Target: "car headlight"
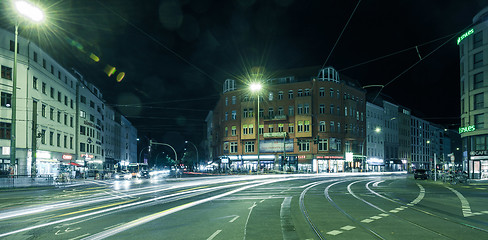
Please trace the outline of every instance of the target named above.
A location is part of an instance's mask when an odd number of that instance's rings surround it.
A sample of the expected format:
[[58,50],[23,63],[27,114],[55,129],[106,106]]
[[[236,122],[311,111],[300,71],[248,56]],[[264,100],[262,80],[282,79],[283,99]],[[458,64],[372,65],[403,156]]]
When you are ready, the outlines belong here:
[[120,177],[121,176],[117,175],[116,174],[115,179],[119,179]]

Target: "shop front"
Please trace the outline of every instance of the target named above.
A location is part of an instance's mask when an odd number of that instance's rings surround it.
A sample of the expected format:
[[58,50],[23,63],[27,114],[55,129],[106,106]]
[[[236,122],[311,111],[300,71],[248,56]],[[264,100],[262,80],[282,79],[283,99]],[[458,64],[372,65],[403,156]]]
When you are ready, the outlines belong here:
[[343,156],[339,156],[329,155],[331,156],[323,155],[318,155],[314,161],[314,166],[313,171],[316,172],[320,173],[325,172],[330,173],[339,172],[343,172],[344,170],[345,164],[345,160]]
[[488,179],[488,151],[471,151],[470,154],[468,169],[469,178],[474,179]]

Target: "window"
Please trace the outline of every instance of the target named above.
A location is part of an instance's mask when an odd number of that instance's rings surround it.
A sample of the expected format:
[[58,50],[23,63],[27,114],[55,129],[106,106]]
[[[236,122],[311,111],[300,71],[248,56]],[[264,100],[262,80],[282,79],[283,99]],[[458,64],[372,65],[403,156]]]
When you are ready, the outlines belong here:
[[283,130],[284,124],[278,124],[278,132],[283,132]]
[[85,143],[80,143],[80,152],[86,152],[87,150],[85,148]]
[[293,90],[289,90],[288,94],[288,98],[291,99],[293,99]]
[[302,97],[303,95],[302,89],[299,89],[297,95],[298,97]]
[[54,134],[51,130],[50,132],[49,137],[49,143],[52,147],[54,144],[54,138],[53,140],[54,136]]
[[70,149],[73,149],[73,137],[70,137]]
[[328,139],[319,139],[318,144],[318,151],[328,151]]
[[95,122],[95,116],[91,114],[90,115],[90,120],[91,122]]
[[275,117],[274,116],[274,110],[271,106],[268,110],[268,116],[271,118]]
[[[473,55],[473,69],[475,69],[481,67],[483,64],[483,52],[480,52]],[[3,75],[3,71],[2,69],[2,73]]]
[[334,97],[334,92],[333,88],[330,88],[330,97]]
[[224,132],[224,136],[227,137],[228,137],[228,127],[225,127]]
[[225,100],[225,106],[228,106],[228,97],[226,97]]
[[483,32],[479,32],[473,35],[473,49],[476,48],[481,47],[483,43]]
[[225,112],[225,115],[224,120],[227,121],[228,119],[228,112]]
[[33,89],[36,89],[37,91],[38,87],[38,78],[34,76],[33,75],[33,80],[32,85],[33,83]]
[[12,94],[3,92],[1,92],[1,106],[4,107],[10,108],[11,106],[11,98]]
[[86,135],[86,127],[84,126],[80,126],[80,134],[82,135]]
[[297,107],[297,114],[299,115],[303,114],[303,108],[302,104],[298,104]]
[[46,59],[43,59],[43,68],[47,69],[46,68],[47,66],[46,62]]
[[230,153],[237,153],[238,146],[237,142],[230,142]]
[[57,111],[57,120],[60,124],[61,122],[61,111]]
[[57,142],[56,140],[57,147],[61,147],[61,134],[58,133],[57,136]]
[[232,136],[236,136],[237,135],[236,132],[236,128],[237,130],[236,126],[232,126],[231,130],[231,134]]
[[11,137],[11,123],[0,122],[0,139],[10,139]]
[[283,107],[279,107],[278,110],[278,111],[277,115],[280,116],[284,115],[284,111]]
[[44,103],[41,108],[41,113],[42,117],[46,117],[46,106]]
[[232,104],[235,105],[236,103],[236,96],[232,96]]
[[268,95],[269,102],[270,101],[274,100],[273,99],[273,92],[269,92]]
[[247,109],[243,109],[243,113],[242,117],[244,118],[248,118],[249,117],[248,112],[248,110]]
[[66,95],[64,98],[64,102],[65,106],[68,106],[68,98]]
[[289,106],[288,111],[288,115],[290,116],[294,116],[294,106]]
[[326,128],[325,121],[320,121],[319,126],[319,132],[325,132],[326,130]]
[[68,116],[65,112],[64,117],[64,123],[67,127],[68,125]]
[[264,109],[259,109],[259,117],[263,118],[264,116]]
[[[11,40],[10,41],[10,51],[14,52],[15,50],[15,42]],[[20,50],[19,44],[18,42],[17,45],[17,53],[19,53],[19,48]]]
[[325,88],[323,87],[322,86],[319,90],[319,95],[320,97],[324,97],[325,95]]
[[232,113],[232,119],[235,120],[236,120],[236,114],[237,116],[236,111],[237,110],[233,110]]
[[55,66],[51,65],[51,74],[54,74],[54,67]]
[[46,83],[42,82],[42,90],[41,90],[43,94],[46,94]]
[[268,127],[268,131],[269,133],[273,133],[274,131],[273,126],[271,123]]
[[254,134],[253,128],[253,124],[251,124],[248,126],[249,132],[249,134],[252,134],[250,135]]
[[86,112],[82,110],[80,110],[80,117],[85,119],[86,117]]
[[330,106],[330,114],[334,114],[334,106],[332,103]]
[[34,51],[33,54],[33,60],[36,62],[38,62],[38,53]]
[[58,91],[57,94],[58,98],[58,102],[62,102],[62,96],[61,92]]
[[259,125],[258,135],[259,133],[259,135],[263,135],[264,131],[264,125]]
[[58,79],[61,80],[61,73],[62,72],[58,71]]
[[288,125],[288,132],[290,133],[294,133],[294,124],[292,123]]
[[475,128],[478,129],[483,129],[484,127],[484,114],[478,114],[474,116]]
[[305,96],[310,96],[310,89],[305,89]]
[[246,135],[248,134],[248,126],[247,125],[243,125],[243,133],[241,134]]
[[304,121],[304,132],[310,132],[310,121]]
[[12,80],[12,68],[5,66],[2,65],[1,68],[1,78]]
[[281,100],[283,99],[283,91],[279,91],[278,94],[278,99]]
[[319,114],[324,114],[325,112],[325,104],[320,104],[319,107]]
[[475,74],[473,77],[473,89],[477,89],[483,87],[483,72],[482,72]]
[[50,120],[54,120],[54,108],[50,108]]
[[303,121],[298,121],[297,124],[297,132],[303,132]]
[[73,127],[73,118],[74,117],[70,116],[70,127]]
[[330,132],[334,132],[335,130],[334,125],[334,121],[331,121],[330,124]]
[[304,114],[309,114],[310,111],[308,110],[310,109],[309,104],[304,104]]
[[300,139],[298,143],[299,151],[301,152],[305,152],[310,151],[310,142],[306,141],[302,141]]
[[249,112],[248,110],[249,114],[250,119],[251,118],[255,116],[254,115],[253,108],[249,108]]
[[50,97],[53,98],[54,98],[54,88],[52,87],[50,87]]
[[80,102],[86,104],[86,97],[84,96],[80,96]]
[[74,109],[73,108],[74,106],[74,102],[73,99],[70,99],[70,108]]
[[245,152],[248,153],[254,152],[254,141],[249,141],[245,142]]
[[479,94],[474,95],[474,110],[480,109],[484,107],[484,95],[483,93],[479,93]]
[[46,138],[45,140],[46,130],[41,130],[41,142],[42,144],[46,144]]
[[94,109],[95,107],[95,103],[94,102],[90,100],[90,107]]
[[64,136],[64,148],[67,148],[67,136]]

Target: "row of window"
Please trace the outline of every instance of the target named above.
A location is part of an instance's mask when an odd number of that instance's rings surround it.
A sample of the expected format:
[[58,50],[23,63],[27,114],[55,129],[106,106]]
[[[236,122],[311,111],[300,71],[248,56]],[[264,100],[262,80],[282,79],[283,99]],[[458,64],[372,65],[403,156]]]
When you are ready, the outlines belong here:
[[[56,111],[54,107],[50,107],[49,110],[49,119],[53,121],[57,121],[58,123],[62,123],[67,126],[73,127],[74,125],[74,117],[68,114],[62,110],[57,109],[59,110]],[[42,104],[41,109],[41,116],[43,117],[47,117],[47,107],[49,107],[45,104]],[[69,117],[69,122],[68,119],[68,115]],[[57,114],[54,113],[56,112]]]
[[[365,129],[360,128],[358,124],[345,124],[344,129],[341,129],[341,124],[338,122],[330,121],[330,126],[328,130],[327,129],[325,121],[319,121],[319,132],[333,132],[341,133],[342,130],[346,133],[350,132],[356,134],[363,133]],[[297,121],[297,133],[306,132],[310,132],[310,121]],[[246,124],[242,126],[242,135],[250,135],[254,134],[254,124]],[[276,124],[276,132],[285,132],[285,124]],[[289,123],[287,127],[288,127],[288,133],[295,133],[295,127],[294,123]],[[268,124],[268,133],[271,133],[275,132],[275,124]],[[232,125],[231,130],[231,136],[237,136],[237,127]],[[259,135],[262,135],[264,132],[264,125],[259,125]],[[225,126],[224,131],[224,136],[227,137],[229,136],[229,128]]]
[[[364,121],[364,114],[357,111],[351,107],[348,112],[348,107],[344,107],[344,116],[350,116],[359,120]],[[305,115],[310,114],[310,108],[309,104],[297,104],[297,115]],[[275,115],[273,106],[268,109],[268,117],[272,118],[275,116],[281,116],[285,115],[283,107],[278,107],[278,111]],[[254,112],[253,108],[243,108],[242,118],[254,118]],[[340,107],[335,108],[333,104],[330,103],[329,114],[333,114],[340,115]],[[319,114],[326,114],[325,108],[325,104],[319,104]],[[288,106],[288,116],[294,116],[294,106]],[[237,111],[232,109],[231,116],[232,121],[237,119]],[[259,113],[259,117],[264,118],[264,109],[260,109]],[[229,116],[228,112],[224,112],[224,120],[227,121],[229,120]]]
[[[60,92],[62,91],[56,91],[55,87],[50,87],[49,90],[49,94],[52,99],[57,99],[58,102],[63,103],[63,98],[64,100],[64,106],[68,106],[72,109],[74,109],[74,100],[68,98],[68,95],[64,95]],[[32,83],[33,89],[38,90],[38,78],[34,76],[33,75]],[[41,92],[46,95],[47,95],[47,85],[44,81],[41,84]]]
[[[49,145],[52,146],[63,147],[66,149],[73,149],[73,136],[69,136],[68,140],[68,135],[59,133],[56,133],[52,131],[49,131],[49,135],[47,136],[46,135],[47,130],[43,129],[41,131],[41,144]],[[54,141],[54,136],[56,136],[56,141]],[[46,143],[46,140],[50,141]],[[46,137],[48,138],[47,140]]]
[[103,157],[103,149],[98,145],[91,144],[87,143],[80,142],[80,152],[86,153],[101,154]]
[[[297,97],[310,96],[310,88],[309,90],[308,88],[303,91],[302,89],[298,89],[297,93]],[[340,92],[338,89],[335,93],[333,88],[329,88],[329,96],[332,98],[337,97],[338,100],[340,97]],[[352,95],[345,93],[344,94],[344,99],[350,99],[354,101],[361,101],[362,104],[363,99],[359,99],[359,97],[356,97]],[[324,97],[326,96],[325,92],[326,92],[324,87],[320,87],[322,88],[319,88],[319,95],[320,97]],[[244,102],[251,101],[255,100],[253,96],[249,97],[250,96],[245,95],[243,99]],[[270,91],[269,93],[268,91],[268,98],[266,98],[270,101],[274,101],[274,93]],[[294,91],[289,89],[288,94],[288,99],[293,99],[294,97]],[[278,100],[282,100],[284,95],[284,91],[279,91],[277,97]],[[231,104],[235,106],[237,100],[236,96],[232,96],[231,99]],[[225,106],[229,106],[229,100],[227,96],[225,99]],[[260,101],[262,101],[264,97],[260,96]]]
[[[310,150],[310,146],[311,142],[309,141],[297,141],[298,151],[301,152],[309,152]],[[329,148],[328,139],[319,139],[317,143],[318,151],[329,151]],[[255,151],[255,142],[253,141],[248,141],[244,142],[244,152],[247,153],[254,153]],[[238,146],[237,142],[230,142],[229,145],[229,152],[232,153],[237,153],[238,151]],[[340,152],[340,147],[339,150]]]

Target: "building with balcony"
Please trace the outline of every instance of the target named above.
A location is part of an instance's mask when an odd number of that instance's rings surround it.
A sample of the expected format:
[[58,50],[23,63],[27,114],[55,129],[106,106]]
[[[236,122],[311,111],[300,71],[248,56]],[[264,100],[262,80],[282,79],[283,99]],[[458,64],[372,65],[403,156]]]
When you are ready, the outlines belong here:
[[[363,168],[366,123],[365,114],[366,105],[365,92],[356,81],[340,75],[334,68],[307,68],[284,71],[262,81],[264,87],[259,94],[250,92],[249,87],[245,83],[230,79],[225,80],[222,95],[213,111],[212,149],[212,155],[221,162],[221,167],[232,170],[254,170],[259,169],[310,172],[337,172],[357,170]],[[264,76],[253,76],[259,79]]]

